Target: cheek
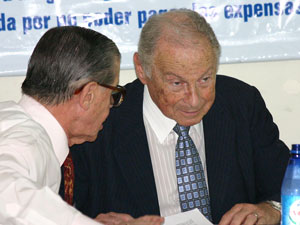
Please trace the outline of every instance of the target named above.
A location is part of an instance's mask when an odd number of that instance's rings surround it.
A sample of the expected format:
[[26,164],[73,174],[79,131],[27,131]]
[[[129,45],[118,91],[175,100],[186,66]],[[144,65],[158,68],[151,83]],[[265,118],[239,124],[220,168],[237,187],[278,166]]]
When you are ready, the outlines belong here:
[[160,97],[160,102],[161,108],[162,108],[166,111],[172,112],[173,110],[174,112],[178,103],[179,105],[182,98],[182,96],[181,95],[173,92],[170,92],[162,90],[158,95],[162,97]]
[[103,123],[105,119],[106,119],[109,114],[110,108],[110,104],[108,103],[109,104],[105,104],[104,108],[103,106],[100,112],[100,116],[99,116],[101,120],[102,124]]
[[103,128],[103,124],[108,116],[109,114],[109,109],[104,109],[103,107],[99,113],[98,111],[98,115],[97,113],[94,123],[92,125],[97,132]]
[[[203,94],[203,100],[204,98],[202,108],[202,114],[205,114],[207,113],[213,104],[215,97],[215,95],[214,88],[213,88]],[[205,115],[201,115],[203,116]]]
[[99,107],[98,116],[98,120],[102,123],[103,123],[109,114],[110,108],[110,95],[101,102],[100,103],[98,109]]
[[100,120],[100,122],[102,125],[107,118],[109,114],[109,109],[104,111],[101,113]]
[[210,87],[206,89],[202,92],[201,96],[202,98],[203,99],[208,102],[210,102],[214,100],[215,94],[215,89],[214,87]]

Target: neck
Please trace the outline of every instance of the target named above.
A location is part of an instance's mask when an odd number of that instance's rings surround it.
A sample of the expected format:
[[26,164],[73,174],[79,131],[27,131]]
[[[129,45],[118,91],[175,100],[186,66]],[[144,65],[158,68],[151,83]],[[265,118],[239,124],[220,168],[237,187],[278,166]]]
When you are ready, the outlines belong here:
[[72,140],[71,131],[72,125],[72,121],[74,121],[74,114],[72,111],[72,104],[69,103],[71,102],[65,102],[67,103],[63,103],[56,105],[44,105],[47,109],[55,118],[59,123],[65,132],[67,136],[68,140],[68,145],[71,146]]

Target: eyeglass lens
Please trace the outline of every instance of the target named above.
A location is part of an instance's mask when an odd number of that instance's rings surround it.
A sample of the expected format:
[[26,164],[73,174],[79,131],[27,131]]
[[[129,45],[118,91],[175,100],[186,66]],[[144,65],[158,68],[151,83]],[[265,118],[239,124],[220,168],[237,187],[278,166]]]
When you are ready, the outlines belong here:
[[123,101],[126,94],[126,92],[125,88],[119,85],[117,85],[118,90],[114,90],[112,93],[113,102],[113,106],[119,106]]
[[118,91],[112,93],[113,102],[113,106],[117,106],[122,102],[121,98],[123,98],[122,95],[122,93],[120,92],[116,92]]
[[99,85],[110,89],[113,90],[111,96],[111,104],[114,106],[119,106],[123,101],[126,94],[126,89],[123,87],[119,85],[115,86],[117,87],[105,84],[98,83]]

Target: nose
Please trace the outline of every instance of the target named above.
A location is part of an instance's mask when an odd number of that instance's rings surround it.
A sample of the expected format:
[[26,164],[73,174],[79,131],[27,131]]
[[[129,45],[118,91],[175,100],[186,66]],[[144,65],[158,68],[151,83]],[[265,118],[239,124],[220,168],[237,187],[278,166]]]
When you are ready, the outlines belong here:
[[191,87],[187,87],[186,93],[185,96],[185,102],[190,105],[190,106],[195,107],[199,104],[200,94],[198,88],[193,86],[189,86]]

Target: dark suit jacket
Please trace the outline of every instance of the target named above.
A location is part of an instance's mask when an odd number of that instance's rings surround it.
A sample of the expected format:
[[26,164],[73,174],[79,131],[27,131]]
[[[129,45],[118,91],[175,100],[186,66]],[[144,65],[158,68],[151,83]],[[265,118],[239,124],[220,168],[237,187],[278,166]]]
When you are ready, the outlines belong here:
[[[218,223],[224,213],[230,209],[237,203],[256,203],[266,200],[273,200],[280,201],[280,190],[282,180],[289,156],[289,151],[285,144],[279,140],[279,132],[258,90],[255,88],[235,79],[218,75],[216,85],[216,98],[212,107],[203,120],[204,125],[205,147],[209,189],[213,222]],[[127,95],[125,100],[119,108],[114,108],[104,125],[104,129],[100,132],[96,142],[73,146],[72,151],[76,175],[75,186],[75,199],[76,207],[88,216],[95,217],[98,213],[110,211],[128,213],[135,217],[147,214],[160,214],[155,183],[142,114],[143,85],[137,80],[127,86]]]

